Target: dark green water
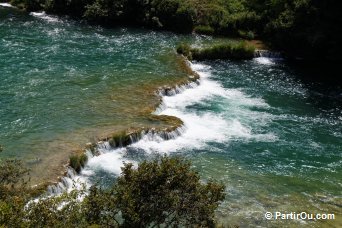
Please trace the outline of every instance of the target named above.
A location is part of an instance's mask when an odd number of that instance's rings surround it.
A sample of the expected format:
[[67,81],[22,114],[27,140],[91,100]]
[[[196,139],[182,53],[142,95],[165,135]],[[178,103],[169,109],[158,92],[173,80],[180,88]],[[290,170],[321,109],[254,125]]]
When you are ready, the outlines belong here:
[[[204,179],[213,178],[223,181],[227,187],[227,197],[220,207],[217,214],[223,224],[238,224],[243,227],[290,226],[306,225],[315,227],[328,226],[341,227],[342,115],[341,110],[341,90],[304,82],[299,79],[300,74],[284,63],[264,58],[241,62],[221,61],[195,63],[191,66],[201,74],[200,85],[171,97],[165,97],[163,109],[159,113],[180,117],[186,125],[182,135],[173,140],[152,139],[147,137],[129,147],[113,150],[104,150],[102,155],[91,159],[81,175],[91,181],[109,182],[107,177],[118,175],[123,161],[138,161],[149,157],[155,153],[178,154],[189,158]],[[85,25],[71,20],[43,15],[35,16],[24,15],[0,6],[0,143],[6,147],[2,157],[12,156],[24,158],[32,163],[37,158],[42,160],[31,166],[36,170],[45,169],[44,175],[36,171],[36,178],[45,178],[48,174],[58,172],[58,166],[54,167],[54,163],[68,156],[70,150],[83,147],[86,142],[96,140],[101,134],[128,127],[162,124],[150,122],[139,110],[157,102],[152,91],[163,85],[177,82],[186,76],[180,70],[173,50],[177,42],[187,39],[195,44],[211,41],[208,37],[180,36],[174,34],[134,29],[107,29]],[[312,222],[268,221],[263,217],[266,211],[322,213],[334,213],[338,217],[334,221]]]

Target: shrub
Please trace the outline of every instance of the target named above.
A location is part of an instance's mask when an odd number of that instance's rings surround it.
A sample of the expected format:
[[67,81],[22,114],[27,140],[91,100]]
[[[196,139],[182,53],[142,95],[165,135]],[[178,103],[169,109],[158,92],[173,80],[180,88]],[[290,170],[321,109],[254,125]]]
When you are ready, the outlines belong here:
[[154,0],[151,5],[151,12],[153,8],[153,16],[155,16],[159,19],[160,23],[164,28],[172,30],[179,32],[191,32],[193,28],[195,20],[195,9],[187,2],[182,1],[178,0]]
[[214,222],[214,211],[218,206],[220,201],[224,200],[224,185],[210,181],[205,184],[201,183],[199,175],[191,169],[191,164],[180,158],[170,158],[165,156],[151,161],[145,161],[139,164],[138,168],[133,168],[133,164],[126,164],[122,169],[122,174],[118,179],[112,190],[115,195],[115,207],[121,211],[123,220],[122,226],[127,227],[149,227],[153,225],[164,225],[167,227],[177,227],[182,226],[186,227],[195,226],[213,226]]
[[[189,162],[177,157],[172,158],[164,156],[140,163],[136,169],[132,164],[126,164],[122,169],[122,173],[111,188],[105,190],[95,186],[90,188],[88,194],[84,194],[86,189],[76,190],[52,197],[42,197],[38,201],[34,201],[30,198],[23,197],[22,192],[28,191],[28,187],[12,197],[0,193],[0,227],[131,227],[149,227],[154,226],[161,227],[214,227],[214,212],[224,197],[224,188],[222,184],[211,181],[201,183],[198,173],[192,170]],[[0,178],[4,172],[5,176],[14,177],[4,183],[17,183],[18,178],[24,174],[16,162],[10,161],[0,163],[1,168],[12,167],[5,172],[0,169]],[[81,162],[79,158],[75,157],[72,159]],[[0,182],[0,187],[3,187],[4,182]],[[80,201],[81,197],[85,200]]]

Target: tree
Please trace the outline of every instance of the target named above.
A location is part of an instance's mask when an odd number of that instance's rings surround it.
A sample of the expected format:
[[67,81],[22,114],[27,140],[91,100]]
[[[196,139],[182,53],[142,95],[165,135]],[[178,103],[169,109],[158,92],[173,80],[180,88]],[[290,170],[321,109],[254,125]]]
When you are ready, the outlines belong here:
[[208,227],[214,225],[214,211],[218,206],[220,201],[224,200],[224,185],[210,181],[207,184],[201,183],[198,173],[192,170],[189,162],[177,157],[170,158],[165,156],[151,161],[144,161],[135,169],[132,164],[126,164],[122,169],[122,173],[113,187],[113,191],[115,195],[115,206],[121,211],[123,220],[123,227],[151,227],[163,224],[169,226],[186,226],[195,225]]

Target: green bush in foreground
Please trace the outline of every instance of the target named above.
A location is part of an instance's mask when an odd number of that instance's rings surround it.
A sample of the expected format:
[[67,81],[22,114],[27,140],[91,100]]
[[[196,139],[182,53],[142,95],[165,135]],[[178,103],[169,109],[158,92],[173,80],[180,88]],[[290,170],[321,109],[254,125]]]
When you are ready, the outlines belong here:
[[177,49],[177,53],[182,54],[191,60],[203,60],[226,59],[233,59],[238,60],[247,59],[251,59],[254,57],[255,47],[252,45],[244,41],[239,42],[233,42],[220,44],[216,44],[210,47],[200,49],[196,48],[192,48],[187,44],[182,44],[178,45]]
[[[54,197],[42,198],[34,202],[32,198],[24,197],[22,193],[31,189],[22,187],[20,193],[11,196],[1,195],[0,200],[0,227],[130,227],[151,227],[155,226],[176,227],[211,227],[215,226],[214,217],[214,212],[224,197],[224,185],[212,181],[202,183],[197,172],[193,171],[189,162],[177,157],[169,157],[163,156],[150,161],[144,161],[136,168],[131,164],[125,164],[122,169],[122,173],[112,187],[105,190],[95,186],[91,187],[86,195],[84,190],[77,190]],[[0,171],[0,177],[6,176],[8,181],[0,182],[0,189],[4,188],[13,181],[17,183],[18,178],[23,174],[22,169],[14,168],[11,162],[1,162],[1,167],[11,167],[3,170],[12,170],[11,174]]]
[[122,216],[124,220],[123,226],[134,227],[147,227],[156,224],[165,224],[172,227],[196,225],[201,226],[214,226],[214,211],[218,206],[220,201],[224,199],[224,186],[220,184],[210,181],[206,184],[201,184],[199,175],[191,169],[191,164],[179,158],[173,158],[164,157],[151,161],[145,161],[139,164],[138,168],[134,169],[132,164],[126,164],[122,169],[122,173],[113,189],[116,195],[116,207],[122,212]]

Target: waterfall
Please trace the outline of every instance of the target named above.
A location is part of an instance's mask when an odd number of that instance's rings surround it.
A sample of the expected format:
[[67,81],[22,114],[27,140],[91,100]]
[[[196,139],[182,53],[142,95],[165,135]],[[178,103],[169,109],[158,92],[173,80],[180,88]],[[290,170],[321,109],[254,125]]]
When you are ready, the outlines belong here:
[[[105,139],[96,143],[96,145],[89,144],[89,148],[84,151],[89,160],[96,156],[100,156],[111,150],[116,148],[125,147],[138,142],[143,139],[144,140],[159,142],[174,139],[181,135],[186,131],[186,127],[182,125],[174,129],[165,129],[161,130],[153,128],[149,129],[140,129],[120,135],[116,137]],[[47,191],[48,195],[57,195],[69,190],[76,188],[82,184],[82,182],[86,184],[79,175],[77,175],[76,171],[69,166],[65,176],[61,178],[59,182],[55,184],[48,186]],[[162,96],[173,96],[182,92],[188,89],[197,87],[201,83],[197,80],[185,84],[173,87],[166,87],[158,90],[157,95]],[[165,105],[163,101],[153,114],[157,115],[165,109]]]
[[62,193],[67,190],[72,188],[75,181],[74,181],[76,174],[75,170],[69,167],[64,177],[62,177],[60,181],[58,183],[48,186],[48,187],[47,191],[48,195],[57,195]]

